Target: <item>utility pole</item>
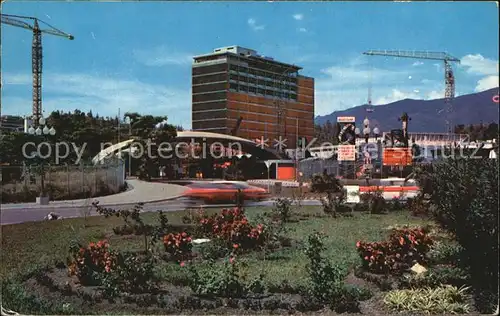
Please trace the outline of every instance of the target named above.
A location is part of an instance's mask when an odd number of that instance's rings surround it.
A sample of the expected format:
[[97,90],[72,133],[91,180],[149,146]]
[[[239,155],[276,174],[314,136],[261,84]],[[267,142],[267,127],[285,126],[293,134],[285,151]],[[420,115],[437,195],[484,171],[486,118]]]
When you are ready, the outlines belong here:
[[[117,136],[118,138],[117,143],[120,143],[120,137],[121,139],[120,130],[120,108],[118,108],[117,126]],[[121,156],[120,157],[121,159]]]

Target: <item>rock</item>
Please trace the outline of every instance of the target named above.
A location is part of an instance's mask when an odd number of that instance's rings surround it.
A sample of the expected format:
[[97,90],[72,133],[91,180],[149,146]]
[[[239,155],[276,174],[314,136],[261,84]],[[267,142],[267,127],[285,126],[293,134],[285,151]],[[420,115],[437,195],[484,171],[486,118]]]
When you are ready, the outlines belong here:
[[418,275],[420,275],[426,272],[427,270],[426,268],[421,265],[417,263],[416,263],[410,270]]
[[192,243],[197,244],[201,244],[203,243],[210,242],[210,239],[204,238],[200,238],[202,239],[196,239],[192,240]]
[[51,212],[43,219],[48,220],[57,220],[62,218],[61,216],[53,212]]

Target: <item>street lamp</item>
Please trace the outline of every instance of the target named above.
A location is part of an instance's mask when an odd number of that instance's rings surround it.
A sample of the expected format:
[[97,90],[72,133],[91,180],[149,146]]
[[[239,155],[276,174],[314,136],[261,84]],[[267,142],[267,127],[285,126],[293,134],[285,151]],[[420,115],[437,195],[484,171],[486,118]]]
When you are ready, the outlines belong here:
[[363,122],[364,126],[363,132],[365,139],[365,143],[368,143],[369,138],[371,130],[369,126],[370,124],[370,122],[368,118],[365,118]]
[[[46,124],[46,118],[40,117],[38,126],[36,129],[32,126],[28,129],[28,133],[32,135],[42,136],[43,135],[45,139],[47,135],[53,136],[57,133],[53,126],[49,128]],[[49,203],[49,198],[46,194],[45,189],[45,177],[44,158],[42,158],[41,153],[37,153],[40,155],[41,163],[41,190],[38,202],[40,204],[45,205]]]
[[[131,143],[129,147],[128,158],[128,172],[130,178],[131,176],[131,159],[132,149],[132,145]],[[125,117],[125,122],[129,127],[129,137],[132,137],[132,128],[131,130],[132,124],[132,119],[128,116]]]
[[373,134],[374,134],[376,141],[380,135],[380,131],[378,127],[375,127],[373,130]]

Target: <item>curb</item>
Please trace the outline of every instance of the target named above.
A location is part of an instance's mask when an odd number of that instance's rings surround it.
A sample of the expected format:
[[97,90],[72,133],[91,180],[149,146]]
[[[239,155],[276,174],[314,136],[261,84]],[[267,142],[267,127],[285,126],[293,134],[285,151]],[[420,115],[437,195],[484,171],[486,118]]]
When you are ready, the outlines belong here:
[[[9,204],[2,204],[0,207],[3,210],[18,210],[41,209],[45,209],[76,208],[80,208],[85,206],[83,205],[75,205],[71,204],[67,205],[39,205],[37,204],[26,207],[9,207]],[[157,203],[162,202],[174,200],[183,197],[183,195],[179,195],[171,197],[162,199],[141,202],[121,203],[117,203],[99,204],[100,206],[105,207],[119,206],[128,205],[134,205],[138,203],[149,204]],[[94,199],[93,198],[91,202],[98,201],[98,197]],[[91,207],[91,204],[87,205]]]

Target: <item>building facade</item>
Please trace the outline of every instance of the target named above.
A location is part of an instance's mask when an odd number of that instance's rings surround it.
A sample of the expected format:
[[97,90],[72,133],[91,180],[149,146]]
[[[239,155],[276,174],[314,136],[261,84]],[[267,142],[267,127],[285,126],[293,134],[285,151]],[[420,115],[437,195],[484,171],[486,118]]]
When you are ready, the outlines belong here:
[[0,130],[5,131],[13,131],[22,132],[24,129],[25,123],[25,119],[21,116],[4,115],[0,117]]
[[229,134],[252,140],[264,138],[270,140],[268,145],[272,146],[272,139],[287,139],[286,148],[295,148],[297,143],[304,138],[310,141],[314,136],[314,79],[298,74],[301,67],[276,61],[271,58],[259,55],[253,50],[236,46],[215,49],[213,53],[194,57],[192,69],[192,130]]

